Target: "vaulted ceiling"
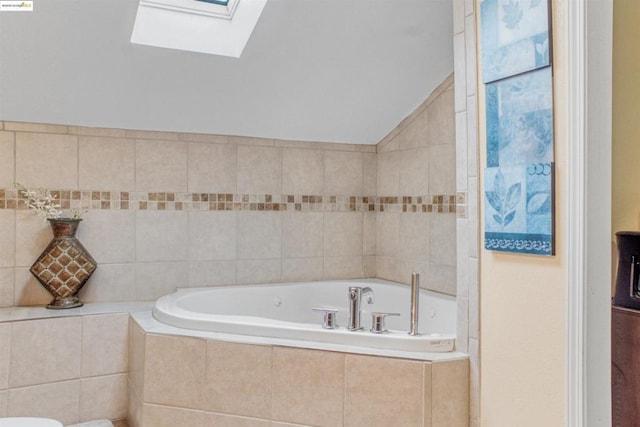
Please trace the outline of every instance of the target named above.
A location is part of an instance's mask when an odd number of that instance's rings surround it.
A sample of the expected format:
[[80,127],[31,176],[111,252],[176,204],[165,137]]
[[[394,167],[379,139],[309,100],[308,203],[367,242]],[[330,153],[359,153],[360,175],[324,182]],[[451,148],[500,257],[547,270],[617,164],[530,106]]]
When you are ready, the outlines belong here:
[[34,12],[0,12],[0,120],[24,121],[135,129],[223,134],[324,142],[376,143],[417,107],[453,70],[451,0],[269,0],[240,58],[233,58],[132,44],[130,40],[138,4],[137,0],[44,0],[34,2]]

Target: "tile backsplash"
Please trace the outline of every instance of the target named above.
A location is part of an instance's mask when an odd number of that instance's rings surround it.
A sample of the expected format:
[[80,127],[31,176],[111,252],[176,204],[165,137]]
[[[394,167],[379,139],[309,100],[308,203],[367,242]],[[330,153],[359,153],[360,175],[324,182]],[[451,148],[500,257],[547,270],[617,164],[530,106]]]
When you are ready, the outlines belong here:
[[51,298],[27,270],[52,237],[47,223],[29,211],[15,187],[16,181],[30,188],[47,187],[58,197],[63,209],[88,209],[78,230],[78,237],[100,265],[80,295],[87,302],[152,300],[179,287],[346,278],[379,277],[408,283],[412,270],[424,273],[422,286],[455,295],[455,212],[461,205],[455,191],[455,154],[452,80],[451,76],[410,116],[377,146],[302,142],[212,135],[171,133],[10,122],[0,123],[0,306],[46,304]]

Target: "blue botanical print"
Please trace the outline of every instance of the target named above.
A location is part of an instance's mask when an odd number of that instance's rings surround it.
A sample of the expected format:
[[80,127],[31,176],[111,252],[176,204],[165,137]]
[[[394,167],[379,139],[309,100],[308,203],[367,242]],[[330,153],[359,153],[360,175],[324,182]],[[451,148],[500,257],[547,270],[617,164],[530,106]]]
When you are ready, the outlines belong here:
[[516,208],[521,197],[522,190],[522,186],[520,182],[513,184],[507,189],[504,177],[499,169],[494,180],[493,191],[486,191],[487,200],[491,206],[496,212],[492,218],[500,225],[502,229],[510,224],[514,219],[516,215]]
[[510,0],[509,3],[504,5],[503,8],[504,14],[503,21],[507,29],[517,29],[519,24],[523,17],[523,12],[518,1],[519,0]]

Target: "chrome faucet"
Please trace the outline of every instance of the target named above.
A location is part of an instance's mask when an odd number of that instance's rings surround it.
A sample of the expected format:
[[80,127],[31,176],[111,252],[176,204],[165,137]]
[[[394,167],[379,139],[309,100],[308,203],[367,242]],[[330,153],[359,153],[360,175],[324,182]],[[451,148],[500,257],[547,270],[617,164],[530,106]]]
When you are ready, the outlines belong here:
[[363,296],[368,296],[367,301],[368,305],[374,303],[374,294],[372,289],[368,287],[349,287],[349,314],[348,329],[352,331],[358,331],[363,329],[361,326],[361,301]]

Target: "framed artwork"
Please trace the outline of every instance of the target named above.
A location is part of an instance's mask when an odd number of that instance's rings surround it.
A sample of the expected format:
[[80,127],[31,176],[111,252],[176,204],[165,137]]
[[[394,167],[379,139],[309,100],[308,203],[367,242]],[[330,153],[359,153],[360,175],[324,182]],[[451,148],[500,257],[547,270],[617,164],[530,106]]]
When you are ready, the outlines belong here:
[[554,232],[554,199],[553,110],[551,67],[547,67],[500,80],[486,85],[487,166],[485,173],[485,249],[501,251],[547,255],[555,255]]
[[485,0],[480,4],[483,83],[487,83],[511,76],[551,65],[550,40],[550,14],[549,0]]
[[554,198],[554,163],[535,163],[526,165],[491,167],[485,169],[485,248],[489,250],[544,255],[555,255],[554,229]]
[[487,160],[487,167],[536,163],[548,163],[553,161],[553,104],[551,67],[542,69],[494,82],[485,86],[486,98]]

